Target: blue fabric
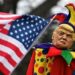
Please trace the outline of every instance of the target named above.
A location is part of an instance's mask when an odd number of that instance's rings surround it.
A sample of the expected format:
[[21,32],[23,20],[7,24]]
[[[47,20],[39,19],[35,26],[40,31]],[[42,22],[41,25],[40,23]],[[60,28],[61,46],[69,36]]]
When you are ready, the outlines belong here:
[[34,47],[37,48],[42,48],[47,49],[51,47],[53,45],[50,43],[41,43],[43,44],[39,44]]
[[75,75],[75,69],[72,74],[73,75]]

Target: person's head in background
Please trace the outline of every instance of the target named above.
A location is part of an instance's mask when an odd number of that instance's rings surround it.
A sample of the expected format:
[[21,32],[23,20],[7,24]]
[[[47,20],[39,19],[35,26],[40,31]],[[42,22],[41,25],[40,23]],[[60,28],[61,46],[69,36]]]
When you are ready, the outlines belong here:
[[64,23],[62,24],[61,24],[53,31],[52,40],[52,44],[58,48],[63,49],[65,48],[70,49],[72,47],[74,40],[73,39],[74,29],[71,25]]
[[70,49],[72,46],[75,40],[75,5],[71,3],[68,4],[64,7],[67,8],[68,12],[67,14],[61,13],[59,13],[55,15],[55,19],[59,21],[60,23],[60,24],[54,31],[52,37],[52,41],[53,45],[57,47],[58,48],[65,48]]

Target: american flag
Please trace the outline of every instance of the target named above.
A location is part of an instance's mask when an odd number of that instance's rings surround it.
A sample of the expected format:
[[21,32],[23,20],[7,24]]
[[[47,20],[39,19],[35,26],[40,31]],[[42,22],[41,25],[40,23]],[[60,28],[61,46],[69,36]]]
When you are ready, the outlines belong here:
[[38,16],[32,15],[24,15],[18,18],[14,21],[11,21],[13,22],[7,24],[1,29],[0,34],[0,71],[4,73],[4,75],[9,75],[14,71],[17,66],[27,53],[29,50],[31,46],[34,42],[36,39],[41,33],[47,25],[48,23],[45,19]]
[[19,16],[20,18],[20,15],[10,14],[8,13],[0,12],[0,32],[2,30],[4,26],[10,22],[16,20]]

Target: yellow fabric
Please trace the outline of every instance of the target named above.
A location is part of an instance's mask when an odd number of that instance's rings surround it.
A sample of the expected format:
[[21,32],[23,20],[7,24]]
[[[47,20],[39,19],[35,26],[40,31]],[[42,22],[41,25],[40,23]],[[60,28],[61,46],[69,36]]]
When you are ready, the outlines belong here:
[[75,52],[70,52],[72,55],[75,60]]
[[48,58],[46,58],[46,54],[44,54],[42,53],[43,49],[39,48],[35,50],[35,60],[34,69],[34,73],[36,73],[38,75],[48,75],[50,72],[50,68],[51,70],[50,66],[52,63],[52,59]]
[[66,7],[68,8],[70,15],[70,17],[69,22],[75,26],[75,9],[74,5],[67,5]]

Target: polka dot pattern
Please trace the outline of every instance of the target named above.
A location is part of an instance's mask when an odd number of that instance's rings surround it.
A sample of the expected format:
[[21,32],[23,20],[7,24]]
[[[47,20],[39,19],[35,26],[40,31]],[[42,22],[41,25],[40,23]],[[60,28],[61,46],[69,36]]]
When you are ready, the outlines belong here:
[[39,48],[38,47],[35,51],[35,57],[34,70],[34,75],[50,75],[51,66],[52,60],[50,58],[46,58],[46,54],[48,53],[48,50]]
[[44,60],[44,58],[41,58],[40,61],[43,62]]
[[44,71],[44,67],[39,67],[38,70],[39,73],[43,73]]
[[40,51],[38,54],[39,58],[42,54]]

